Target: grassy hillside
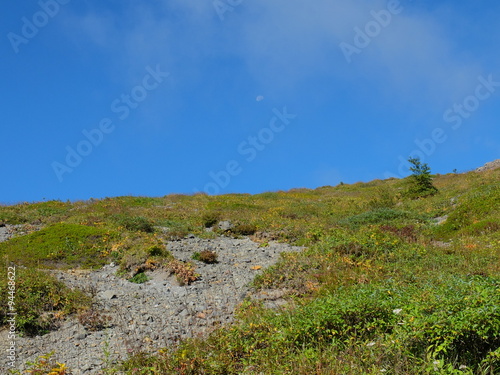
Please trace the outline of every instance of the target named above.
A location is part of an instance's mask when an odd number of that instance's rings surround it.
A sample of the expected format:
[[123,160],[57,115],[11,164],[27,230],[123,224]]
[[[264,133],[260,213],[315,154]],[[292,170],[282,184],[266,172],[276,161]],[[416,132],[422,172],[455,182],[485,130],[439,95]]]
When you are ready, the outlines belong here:
[[[19,265],[18,290],[32,288],[17,297],[24,314],[18,323],[28,333],[49,329],[64,316],[84,310],[91,302],[66,290],[41,269],[68,267],[96,267],[110,261],[119,262],[123,275],[132,276],[151,262],[167,264],[172,258],[162,240],[182,237],[190,233],[201,237],[250,235],[263,244],[272,240],[307,246],[304,252],[285,255],[277,265],[267,270],[253,282],[256,289],[278,288],[285,291],[289,303],[281,310],[267,310],[257,301],[247,300],[239,309],[237,323],[217,330],[206,339],[185,341],[179,348],[169,348],[156,355],[136,354],[120,369],[129,374],[485,374],[500,374],[500,169],[438,176],[433,181],[439,193],[422,199],[410,199],[406,195],[408,180],[390,180],[250,195],[238,194],[211,197],[204,195],[187,196],[177,195],[159,198],[125,197],[67,203],[56,201],[0,207],[0,222],[23,225],[24,231],[39,225],[44,229],[0,243],[0,254],[6,263]],[[236,226],[229,232],[205,229],[228,219]],[[7,311],[4,305],[0,311],[0,323],[6,323]],[[2,280],[0,295],[6,301],[7,283]]]

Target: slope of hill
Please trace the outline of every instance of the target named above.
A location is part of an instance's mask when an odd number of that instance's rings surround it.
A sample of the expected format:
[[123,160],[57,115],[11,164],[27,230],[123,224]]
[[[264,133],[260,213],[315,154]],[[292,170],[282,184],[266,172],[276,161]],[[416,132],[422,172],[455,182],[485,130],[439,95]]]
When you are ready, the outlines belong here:
[[[302,246],[304,250],[284,252],[275,265],[248,262],[247,272],[259,271],[231,323],[206,330],[203,337],[192,337],[158,352],[146,351],[147,343],[134,349],[123,363],[110,364],[109,349],[103,348],[98,371],[110,373],[157,374],[495,374],[500,370],[500,170],[493,164],[474,172],[436,176],[434,181],[439,193],[422,199],[410,199],[405,193],[409,179],[380,181],[252,195],[240,194],[209,196],[124,197],[74,202],[53,201],[0,207],[0,220],[4,237],[13,237],[0,244],[0,251],[6,267],[16,265],[16,329],[27,337],[50,332],[51,338],[57,337],[57,328],[76,318],[87,336],[96,330],[104,337],[107,331],[105,319],[96,312],[97,298],[54,276],[80,269],[108,269],[112,261],[121,280],[141,282],[159,272],[177,280],[179,291],[201,286],[214,265],[200,262],[202,248],[184,253],[177,246],[184,241],[212,241],[249,238],[257,244],[244,252],[236,252],[231,266],[243,264],[281,243]],[[0,311],[0,322],[8,327],[9,305],[5,303]],[[1,299],[8,301],[9,285],[5,277],[0,286]],[[279,297],[280,303],[271,305],[261,298],[266,295]],[[78,344],[76,337],[68,340],[68,345]],[[203,249],[218,252],[224,257],[223,249]],[[149,303],[139,295],[140,304]],[[155,340],[170,341],[158,336]]]

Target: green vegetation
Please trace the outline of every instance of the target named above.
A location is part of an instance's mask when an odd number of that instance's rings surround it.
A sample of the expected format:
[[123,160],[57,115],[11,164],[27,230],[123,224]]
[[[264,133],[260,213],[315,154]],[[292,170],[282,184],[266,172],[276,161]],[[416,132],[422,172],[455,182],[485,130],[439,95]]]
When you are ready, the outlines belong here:
[[[26,308],[18,319],[24,319],[27,333],[31,324],[39,329],[50,329],[43,318],[49,311],[62,316],[84,310],[90,303],[66,290],[48,273],[23,269],[21,265],[38,268],[61,267],[94,267],[109,261],[117,261],[126,277],[141,280],[146,270],[165,266],[184,284],[195,282],[198,276],[191,264],[174,260],[165,247],[164,240],[192,233],[209,239],[218,232],[205,230],[221,221],[231,221],[233,228],[222,235],[231,236],[250,235],[264,246],[273,240],[307,246],[303,252],[284,254],[279,262],[259,275],[252,284],[256,290],[281,289],[288,304],[276,310],[268,309],[260,302],[249,299],[240,306],[235,323],[215,330],[207,337],[187,340],[175,348],[167,348],[156,354],[136,353],[126,362],[107,372],[121,371],[126,374],[466,374],[488,375],[500,373],[500,197],[500,169],[462,174],[456,173],[432,177],[426,164],[415,164],[416,174],[405,179],[322,187],[314,190],[303,189],[254,195],[236,194],[212,197],[204,195],[185,196],[177,195],[155,198],[126,197],[70,203],[53,202],[0,207],[0,220],[8,223],[43,224],[43,230],[0,243],[0,253],[8,263],[18,266],[18,291],[26,290],[26,296],[18,296]],[[105,323],[90,313],[83,317],[99,326]],[[31,282],[22,272],[36,272]],[[4,280],[0,290],[4,297],[7,290]]]
[[[78,290],[73,290],[68,288],[61,282],[55,279],[50,273],[29,268],[16,267],[15,290],[16,324],[19,331],[28,335],[33,335],[47,332],[52,329],[56,328],[63,318],[78,311],[91,303],[91,299],[82,292]],[[0,308],[0,325],[6,325],[11,316],[8,315],[9,311],[7,303],[3,303]],[[9,290],[6,283],[2,282],[0,286],[0,298],[4,301],[8,301]]]
[[426,163],[421,163],[420,158],[411,158],[408,160],[412,165],[410,168],[412,174],[409,178],[410,183],[409,188],[407,192],[408,196],[415,198],[419,198],[424,197],[435,194],[438,190],[433,184],[433,177],[430,172],[430,169]]
[[[65,364],[59,363],[52,358],[56,353],[52,352],[47,354],[39,356],[35,362],[31,362],[27,363],[27,369],[23,372],[26,374],[41,374],[60,375],[64,375],[68,374],[68,370]],[[21,371],[17,370],[9,372],[16,375],[22,375]]]
[[135,283],[139,284],[147,282],[149,279],[147,275],[143,272],[140,272],[136,274],[136,275],[129,279],[129,281]]
[[255,225],[249,224],[239,224],[230,230],[230,232],[235,234],[238,235],[253,235],[257,231],[257,227]]
[[63,266],[68,267],[80,266],[93,267],[103,265],[106,261],[105,257],[116,234],[106,229],[74,224],[60,223],[50,225],[39,231],[34,232],[25,236],[21,236],[0,244],[0,256],[8,256],[9,261],[31,267],[42,267],[46,268]]
[[130,231],[140,231],[148,233],[154,233],[154,227],[152,223],[147,219],[143,217],[139,216],[130,217],[123,215],[117,215],[114,219],[117,224],[125,228]]

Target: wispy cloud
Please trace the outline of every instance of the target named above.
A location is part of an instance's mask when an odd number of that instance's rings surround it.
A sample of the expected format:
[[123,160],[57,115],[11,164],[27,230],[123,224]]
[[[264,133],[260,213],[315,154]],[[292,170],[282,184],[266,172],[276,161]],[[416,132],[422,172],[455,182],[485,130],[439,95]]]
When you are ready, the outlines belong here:
[[[368,4],[364,1],[318,0],[313,3],[295,0],[257,0],[243,3],[221,24],[210,1],[176,0],[162,5],[126,4],[127,22],[117,25],[109,14],[93,9],[71,21],[72,25],[98,47],[107,49],[115,63],[123,66],[136,65],[138,70],[152,61],[161,61],[173,70],[202,64],[205,57],[216,51],[229,51],[245,61],[249,71],[258,83],[273,89],[286,91],[313,76],[325,75],[348,84],[359,85],[360,79],[380,86],[381,91],[405,101],[433,105],[440,109],[468,92],[483,69],[478,62],[457,60],[454,42],[442,23],[443,10],[436,12],[415,11],[415,3],[401,0],[402,12],[393,16],[391,22],[350,65],[338,47],[341,42],[352,42],[355,35],[354,28],[363,26],[373,18],[371,12],[386,9],[387,1],[375,1]],[[183,25],[181,32],[172,33],[172,23]]]

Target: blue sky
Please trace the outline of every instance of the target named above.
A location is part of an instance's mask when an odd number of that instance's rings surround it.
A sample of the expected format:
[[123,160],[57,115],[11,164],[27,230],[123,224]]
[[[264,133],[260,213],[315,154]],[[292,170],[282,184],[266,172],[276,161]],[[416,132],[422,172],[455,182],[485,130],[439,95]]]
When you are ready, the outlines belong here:
[[408,175],[404,162],[410,156],[420,156],[436,174],[470,170],[499,157],[500,79],[500,3],[492,1],[435,1],[247,0],[176,0],[152,1],[43,0],[7,2],[0,16],[1,35],[0,52],[1,101],[0,202],[11,203],[49,199],[73,200],[127,195],[160,196],[172,193],[255,193],[303,187],[309,188]]

